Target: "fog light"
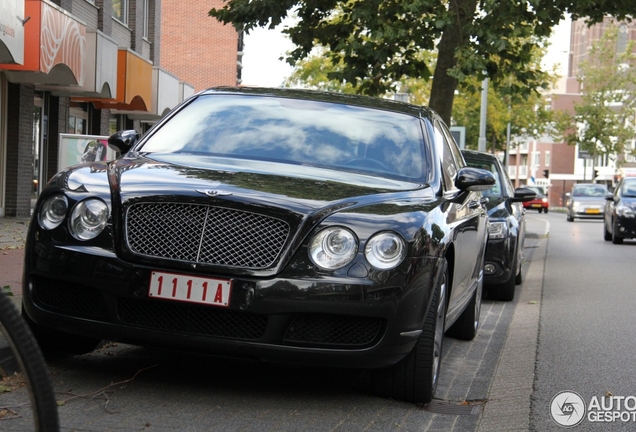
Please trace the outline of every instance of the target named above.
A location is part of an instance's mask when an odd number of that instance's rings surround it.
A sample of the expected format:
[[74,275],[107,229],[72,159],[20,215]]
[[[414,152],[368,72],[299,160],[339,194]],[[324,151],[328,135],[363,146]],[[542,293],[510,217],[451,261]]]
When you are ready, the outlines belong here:
[[494,264],[491,264],[489,263],[484,266],[484,270],[486,274],[492,274],[495,272],[496,268]]

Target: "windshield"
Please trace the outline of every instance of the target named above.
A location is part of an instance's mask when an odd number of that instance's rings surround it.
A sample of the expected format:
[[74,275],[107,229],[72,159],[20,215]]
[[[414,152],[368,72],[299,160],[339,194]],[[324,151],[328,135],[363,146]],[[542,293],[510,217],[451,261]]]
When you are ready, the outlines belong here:
[[367,173],[412,181],[422,179],[426,171],[424,140],[419,119],[409,115],[341,104],[295,99],[242,95],[201,95],[150,135],[138,151],[150,153],[184,153],[205,156],[219,156],[280,162]]
[[503,192],[501,183],[500,178],[500,174],[495,163],[490,163],[485,161],[472,159],[464,154],[464,158],[468,166],[476,168],[480,168],[489,171],[494,174],[495,182],[492,188],[481,192],[485,197],[499,197],[503,196]]
[[631,181],[629,182],[625,182],[622,189],[622,195],[625,197],[636,197],[636,181]]
[[580,185],[580,186],[574,186],[572,195],[576,197],[603,197],[607,194],[607,189],[601,185]]

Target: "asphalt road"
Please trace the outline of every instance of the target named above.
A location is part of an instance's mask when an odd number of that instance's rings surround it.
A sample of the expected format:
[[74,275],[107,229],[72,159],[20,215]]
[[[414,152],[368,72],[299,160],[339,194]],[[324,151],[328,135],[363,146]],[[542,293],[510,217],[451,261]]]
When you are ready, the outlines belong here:
[[[363,371],[296,368],[198,356],[184,353],[166,352],[112,342],[90,354],[65,358],[49,358],[48,363],[59,404],[59,414],[63,431],[396,431],[475,431],[528,430],[530,399],[534,370],[544,258],[547,241],[545,219],[551,215],[530,216],[523,271],[525,280],[514,302],[485,301],[482,307],[482,325],[478,335],[472,343],[446,338],[440,381],[434,402],[425,407],[374,397],[369,392],[368,374]],[[24,388],[17,387],[0,394],[0,430],[33,430],[29,421],[28,394]],[[1,410],[8,406],[11,414],[3,417]]]
[[[627,409],[609,411],[624,412],[624,418],[631,417],[629,421],[599,422],[589,420],[587,416],[573,430],[636,430],[636,294],[636,241],[626,241],[621,246],[603,240],[603,221],[577,219],[574,223],[567,223],[564,214],[551,213],[539,216],[549,224],[549,240],[546,256],[538,351],[532,406],[531,429],[538,431],[563,430],[552,419],[549,413],[552,399],[561,391],[572,391],[578,393],[588,408],[594,396],[600,399],[604,395],[627,398]],[[584,406],[577,404],[569,407],[576,409],[575,416],[583,412]],[[598,419],[598,410],[592,409],[592,419]],[[609,408],[609,398],[604,405]],[[573,398],[568,402],[579,402]],[[568,417],[571,411],[565,410]]]

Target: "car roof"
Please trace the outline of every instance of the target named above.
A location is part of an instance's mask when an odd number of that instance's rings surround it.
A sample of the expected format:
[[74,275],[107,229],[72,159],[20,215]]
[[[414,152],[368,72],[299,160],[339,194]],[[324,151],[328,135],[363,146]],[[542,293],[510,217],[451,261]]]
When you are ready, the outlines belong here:
[[431,119],[438,117],[436,113],[431,109],[427,107],[376,97],[302,89],[280,88],[252,87],[213,87],[198,93],[199,95],[218,94],[234,94],[279,97],[308,100],[333,103],[345,104],[378,109],[411,115]]
[[495,160],[499,160],[496,156],[490,153],[481,152],[468,149],[462,149],[461,151],[463,155],[467,156],[474,159],[481,159],[490,161]]

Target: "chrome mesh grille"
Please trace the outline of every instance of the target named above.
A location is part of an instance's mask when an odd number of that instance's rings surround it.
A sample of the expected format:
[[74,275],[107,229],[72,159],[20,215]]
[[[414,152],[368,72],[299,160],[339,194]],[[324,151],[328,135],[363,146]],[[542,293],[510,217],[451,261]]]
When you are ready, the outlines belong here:
[[134,253],[146,256],[217,265],[256,269],[271,267],[279,255],[289,234],[289,225],[281,220],[249,212],[205,205],[181,203],[141,203],[130,206],[126,214],[125,229],[129,248]]

